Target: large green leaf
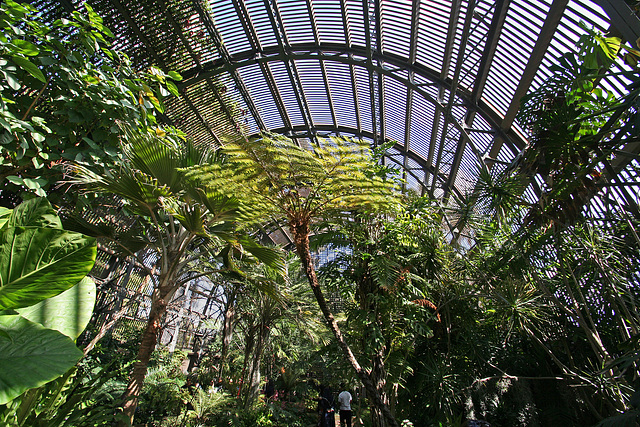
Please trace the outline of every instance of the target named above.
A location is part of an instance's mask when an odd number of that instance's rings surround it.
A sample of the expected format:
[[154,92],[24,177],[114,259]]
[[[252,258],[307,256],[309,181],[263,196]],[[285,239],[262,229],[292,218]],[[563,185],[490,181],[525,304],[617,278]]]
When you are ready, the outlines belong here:
[[24,308],[18,310],[19,314],[31,321],[36,322],[50,329],[54,329],[75,340],[83,331],[90,320],[92,315],[96,297],[96,286],[92,279],[86,277],[77,284],[71,288],[56,296],[45,300],[35,305]]
[[69,369],[82,357],[82,353],[70,338],[57,331],[47,329],[40,325],[32,322],[17,315],[1,315],[0,320],[0,372],[0,404],[5,404],[28,389],[41,386],[63,374]]
[[26,307],[56,295],[74,286],[90,271],[95,261],[96,251],[95,239],[76,233],[58,229],[11,227],[0,231],[0,310]]
[[0,228],[2,228],[7,222],[10,216],[11,216],[12,210],[2,207],[0,207]]
[[41,81],[41,82],[46,83],[46,78],[42,72],[37,66],[27,59],[22,57],[17,56],[13,56],[12,59],[18,66],[26,71],[34,77]]
[[35,198],[22,203],[13,210],[8,222],[8,227],[29,227],[62,228],[61,222],[56,212],[52,207],[46,198]]

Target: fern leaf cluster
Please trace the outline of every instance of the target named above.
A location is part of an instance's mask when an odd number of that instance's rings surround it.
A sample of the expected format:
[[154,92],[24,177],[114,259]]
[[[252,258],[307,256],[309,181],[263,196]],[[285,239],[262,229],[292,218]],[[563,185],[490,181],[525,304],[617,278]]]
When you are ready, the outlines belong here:
[[222,149],[227,161],[222,164],[208,165],[187,169],[187,177],[204,187],[217,188],[241,200],[246,219],[251,218],[257,221],[263,221],[268,218],[287,218],[288,222],[295,221],[309,222],[335,212],[340,212],[365,209],[376,210],[393,204],[398,194],[392,183],[365,173],[372,168],[371,152],[367,144],[359,141],[332,137],[311,145],[311,149],[300,147],[291,140],[283,136],[269,135],[239,143],[228,144]]

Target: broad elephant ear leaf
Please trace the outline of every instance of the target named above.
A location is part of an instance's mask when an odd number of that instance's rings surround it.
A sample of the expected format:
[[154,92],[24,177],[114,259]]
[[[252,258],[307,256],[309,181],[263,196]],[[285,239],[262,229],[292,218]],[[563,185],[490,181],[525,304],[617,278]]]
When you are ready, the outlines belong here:
[[17,315],[0,315],[0,330],[4,333],[0,334],[0,404],[5,404],[21,394],[28,389],[41,386],[63,374],[73,366],[82,356],[82,351],[78,349],[71,339],[57,331],[51,330]]
[[61,221],[56,212],[46,198],[35,198],[22,203],[14,209],[8,220],[7,227],[37,227],[62,229]]
[[61,229],[41,228],[12,227],[0,230],[0,310],[26,307],[56,295],[72,287],[88,274],[94,264],[96,255],[96,246],[95,239]]
[[96,299],[96,286],[92,279],[85,277],[78,284],[56,296],[44,300],[37,304],[17,310],[20,315],[29,320],[40,324],[47,328],[58,331],[74,340],[81,334],[91,319]]

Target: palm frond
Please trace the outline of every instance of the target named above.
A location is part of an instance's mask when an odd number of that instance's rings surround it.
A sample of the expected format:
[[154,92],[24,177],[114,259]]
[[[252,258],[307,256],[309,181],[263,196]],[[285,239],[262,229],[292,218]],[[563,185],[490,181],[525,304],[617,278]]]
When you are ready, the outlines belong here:
[[261,262],[273,269],[282,275],[286,273],[286,268],[283,252],[275,248],[271,248],[260,245],[248,236],[242,236],[239,240],[243,250],[248,252]]

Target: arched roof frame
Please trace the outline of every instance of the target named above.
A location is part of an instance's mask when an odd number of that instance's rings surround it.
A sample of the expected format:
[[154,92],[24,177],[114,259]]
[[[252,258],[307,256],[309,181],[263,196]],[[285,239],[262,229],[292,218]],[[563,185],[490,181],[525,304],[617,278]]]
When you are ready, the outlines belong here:
[[[189,132],[196,140],[217,142],[226,129],[247,127],[250,132],[266,131],[283,133],[297,139],[312,139],[319,134],[345,134],[368,139],[374,144],[391,139],[397,141],[387,160],[402,169],[409,180],[408,186],[446,200],[452,194],[461,197],[474,186],[471,167],[505,167],[527,142],[514,121],[521,97],[543,83],[555,58],[578,38],[577,21],[582,20],[604,31],[610,29],[631,41],[640,36],[638,18],[622,0],[539,0],[452,0],[435,2],[428,0],[153,0],[89,0],[91,4],[117,36],[115,46],[128,52],[140,66],[155,65],[184,74],[180,99],[168,102],[167,119]],[[610,174],[621,172],[640,150],[639,144],[630,142],[627,156],[614,159]],[[55,2],[41,1],[43,8],[80,8],[80,2],[65,0]],[[226,100],[233,99],[247,115],[239,119],[224,105]],[[223,110],[227,121],[221,124],[212,110]],[[539,191],[534,181],[529,191],[534,195]],[[326,110],[320,112],[318,104],[321,97]],[[231,94],[221,92],[218,79]],[[416,122],[425,136],[417,135]],[[348,106],[340,105],[349,97]]]

